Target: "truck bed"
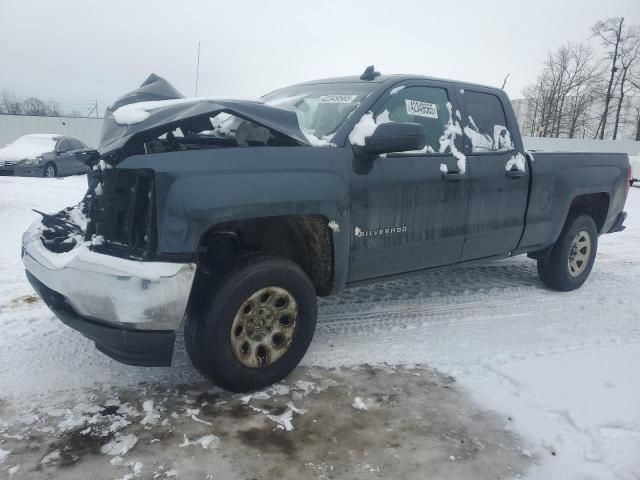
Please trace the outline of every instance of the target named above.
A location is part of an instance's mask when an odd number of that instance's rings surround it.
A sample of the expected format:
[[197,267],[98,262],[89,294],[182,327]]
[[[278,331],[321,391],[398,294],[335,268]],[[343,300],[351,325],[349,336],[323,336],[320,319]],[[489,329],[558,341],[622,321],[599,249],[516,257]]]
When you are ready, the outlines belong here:
[[529,198],[523,235],[519,247],[519,251],[528,251],[541,250],[553,244],[560,234],[572,203],[580,200],[585,195],[598,195],[606,207],[594,213],[600,233],[607,233],[615,226],[622,212],[629,187],[630,168],[628,155],[623,153],[546,152],[529,153],[529,166],[532,173]]

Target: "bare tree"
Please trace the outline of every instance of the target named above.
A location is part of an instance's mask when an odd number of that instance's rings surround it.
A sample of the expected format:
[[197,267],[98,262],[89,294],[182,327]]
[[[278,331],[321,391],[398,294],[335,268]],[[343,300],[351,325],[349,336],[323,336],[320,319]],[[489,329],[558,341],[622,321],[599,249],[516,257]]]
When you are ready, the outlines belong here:
[[48,108],[48,115],[51,116],[60,116],[64,115],[63,109],[59,103],[55,101],[49,101],[47,106]]
[[617,65],[620,45],[623,40],[623,27],[624,17],[614,17],[596,23],[592,29],[593,35],[600,37],[604,46],[607,50],[607,56],[611,63],[610,76],[605,97],[604,108],[596,136],[597,138],[599,132],[600,139],[604,138],[607,120],[609,113],[609,106],[611,99],[614,80],[617,69]]
[[29,115],[40,116],[44,116],[48,115],[49,111],[48,105],[40,99],[36,97],[28,97],[22,102],[24,114]]
[[22,114],[22,105],[20,101],[16,95],[12,90],[7,89],[3,89],[0,93],[0,104],[4,112],[10,114]]
[[602,70],[598,65],[592,50],[587,44],[576,44],[569,42],[554,52],[549,53],[537,82],[526,88],[523,93],[528,102],[528,115],[527,122],[531,135],[558,137],[562,135],[574,137],[579,127],[584,131],[590,122],[588,112],[597,100],[602,83]]
[[[635,131],[635,140],[640,142],[640,103],[632,106],[633,113],[632,114],[631,123]],[[630,83],[633,88],[635,94],[640,98],[640,67],[638,70],[637,80],[635,76],[631,77]]]
[[613,139],[617,138],[623,102],[626,94],[625,85],[629,88],[628,80],[631,75],[632,69],[637,61],[640,54],[640,33],[637,28],[630,28],[627,37],[621,46],[620,51],[620,57],[621,69],[618,81],[619,93],[613,133]]

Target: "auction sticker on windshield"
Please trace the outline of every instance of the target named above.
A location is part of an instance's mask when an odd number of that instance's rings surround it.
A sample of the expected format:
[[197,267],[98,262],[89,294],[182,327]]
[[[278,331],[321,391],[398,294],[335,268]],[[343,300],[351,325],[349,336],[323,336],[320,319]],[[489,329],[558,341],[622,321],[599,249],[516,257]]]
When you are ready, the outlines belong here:
[[413,100],[405,99],[406,109],[407,113],[411,115],[438,119],[437,107],[435,104]]
[[359,95],[344,95],[336,94],[334,95],[325,95],[319,97],[319,103],[352,103]]

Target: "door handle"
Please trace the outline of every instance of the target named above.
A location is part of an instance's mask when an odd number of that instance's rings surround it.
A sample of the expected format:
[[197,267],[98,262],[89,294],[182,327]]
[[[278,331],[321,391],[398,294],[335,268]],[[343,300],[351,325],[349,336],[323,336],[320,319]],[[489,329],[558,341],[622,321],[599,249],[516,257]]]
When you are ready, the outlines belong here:
[[444,173],[442,178],[445,180],[450,181],[458,181],[463,180],[467,177],[465,173],[457,172],[450,172],[448,173]]
[[510,170],[506,172],[506,176],[510,178],[520,178],[526,175],[526,173],[525,171],[517,170]]

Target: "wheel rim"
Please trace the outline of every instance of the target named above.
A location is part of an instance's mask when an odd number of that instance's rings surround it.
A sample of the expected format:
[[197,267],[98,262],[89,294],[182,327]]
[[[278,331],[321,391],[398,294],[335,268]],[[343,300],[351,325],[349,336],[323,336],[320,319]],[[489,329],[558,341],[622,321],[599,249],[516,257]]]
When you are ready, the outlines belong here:
[[46,168],[45,172],[45,176],[48,178],[52,178],[55,177],[55,169],[52,165],[48,165]]
[[289,349],[298,325],[298,306],[293,295],[285,289],[277,287],[266,287],[255,292],[243,302],[235,315],[230,334],[231,345],[235,358],[243,365],[250,368],[263,368],[271,365],[284,356]]
[[570,247],[568,263],[569,272],[572,277],[577,277],[585,271],[589,262],[592,246],[591,238],[589,233],[585,231],[580,231],[574,238]]

